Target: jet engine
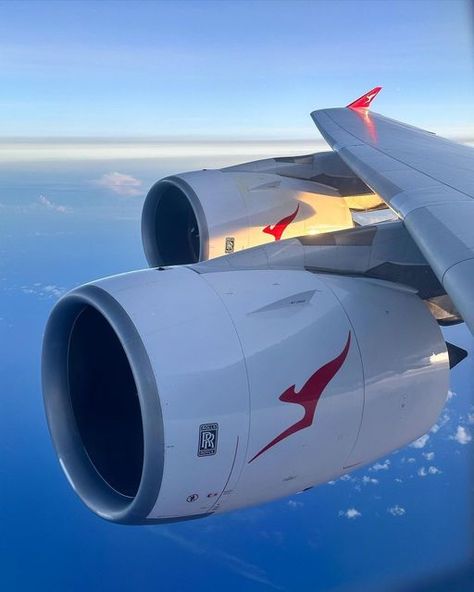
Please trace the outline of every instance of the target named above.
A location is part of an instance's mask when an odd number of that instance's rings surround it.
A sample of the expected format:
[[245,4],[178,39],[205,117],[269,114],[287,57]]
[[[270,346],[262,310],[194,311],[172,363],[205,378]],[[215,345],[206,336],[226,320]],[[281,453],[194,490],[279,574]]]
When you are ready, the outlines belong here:
[[194,263],[286,238],[354,227],[350,208],[361,209],[378,207],[383,203],[344,163],[335,152],[324,152],[306,156],[268,159],[217,170],[203,170],[174,175],[158,181],[150,190],[145,201],[142,217],[142,235],[145,253],[150,266],[170,265]]
[[[414,289],[372,277],[352,277],[311,271],[302,266],[282,268],[256,264],[257,257],[249,252],[248,267],[238,266],[238,254],[196,265],[145,270],[103,279],[75,289],[57,302],[47,326],[43,351],[43,389],[49,427],[61,466],[77,495],[99,516],[119,523],[140,524],[190,519],[253,505],[298,492],[337,477],[410,442],[426,432],[437,419],[447,396],[449,367],[447,348],[437,323]],[[234,268],[220,261],[237,259]],[[353,244],[365,244],[360,237]]]

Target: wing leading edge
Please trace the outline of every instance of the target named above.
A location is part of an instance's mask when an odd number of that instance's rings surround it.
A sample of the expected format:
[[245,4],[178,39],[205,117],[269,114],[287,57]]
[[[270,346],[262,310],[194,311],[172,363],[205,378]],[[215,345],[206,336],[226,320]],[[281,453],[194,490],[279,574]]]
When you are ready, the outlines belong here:
[[327,142],[342,158],[350,168],[390,206],[404,222],[405,226],[473,333],[474,329],[474,149],[448,140],[431,133],[368,111],[367,108],[355,108],[352,103],[348,108],[317,110],[310,115]]

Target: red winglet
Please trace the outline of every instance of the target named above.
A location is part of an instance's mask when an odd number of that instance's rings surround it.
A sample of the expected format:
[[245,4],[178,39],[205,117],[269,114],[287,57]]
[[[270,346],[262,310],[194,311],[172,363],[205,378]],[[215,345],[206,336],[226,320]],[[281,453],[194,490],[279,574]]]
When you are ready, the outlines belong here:
[[382,88],[379,86],[374,88],[348,105],[346,107],[355,109],[360,108],[368,109],[372,101]]

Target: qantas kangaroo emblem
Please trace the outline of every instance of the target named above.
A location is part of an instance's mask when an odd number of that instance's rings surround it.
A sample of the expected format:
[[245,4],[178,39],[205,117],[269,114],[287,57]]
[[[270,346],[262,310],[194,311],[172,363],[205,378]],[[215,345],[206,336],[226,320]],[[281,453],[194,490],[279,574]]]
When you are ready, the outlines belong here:
[[249,464],[269,449],[281,441],[293,434],[312,425],[317,404],[325,388],[334,377],[342,366],[347,356],[350,346],[351,334],[350,331],[344,348],[338,356],[321,367],[309,378],[299,392],[295,392],[295,385],[287,389],[279,398],[282,402],[300,404],[304,409],[304,414],[303,418],[285,430],[276,437],[259,451],[249,462]]
[[357,109],[361,108],[365,109],[369,108],[371,103],[374,98],[380,91],[382,87],[376,87],[371,90],[348,105],[347,106],[348,108]]
[[290,215],[284,218],[279,221],[273,226],[269,225],[263,228],[262,232],[273,235],[276,241],[280,240],[283,233],[286,229],[293,221],[297,215],[299,209],[299,205],[298,203],[296,210]]

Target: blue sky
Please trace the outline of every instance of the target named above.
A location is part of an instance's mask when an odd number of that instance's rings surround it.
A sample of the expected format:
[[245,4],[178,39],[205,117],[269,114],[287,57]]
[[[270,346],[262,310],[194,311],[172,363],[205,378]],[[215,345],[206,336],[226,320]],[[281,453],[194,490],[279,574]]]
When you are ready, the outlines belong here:
[[377,84],[385,87],[376,104],[377,111],[450,135],[474,137],[472,32],[470,9],[468,1],[332,2],[202,2],[195,0],[191,2],[0,2],[0,136],[199,136],[262,138],[307,138],[316,134],[308,114],[313,108],[343,105]]

